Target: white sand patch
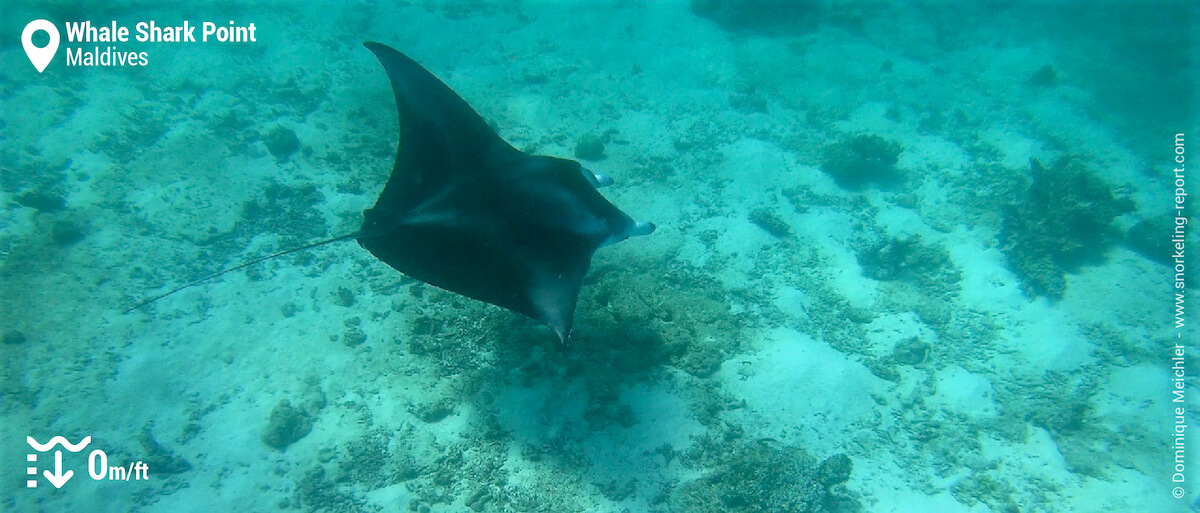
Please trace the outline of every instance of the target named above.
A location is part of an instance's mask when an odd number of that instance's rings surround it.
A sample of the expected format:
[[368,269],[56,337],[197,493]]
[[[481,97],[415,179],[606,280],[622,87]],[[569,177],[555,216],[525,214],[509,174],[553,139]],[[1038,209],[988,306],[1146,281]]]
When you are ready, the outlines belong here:
[[1004,255],[997,249],[981,242],[984,237],[991,237],[980,231],[959,227],[944,239],[943,243],[954,263],[961,270],[960,300],[963,304],[999,313],[1018,311],[1026,307],[1030,303],[1021,290],[1019,278],[1007,268]]
[[781,180],[794,165],[794,157],[786,154],[771,143],[753,139],[741,139],[721,148],[725,156],[721,169],[724,178],[730,183],[723,189],[726,193],[723,199],[736,205],[751,207],[762,204],[775,204],[779,199],[777,192],[783,187],[791,185]]
[[848,486],[861,490],[870,498],[867,507],[868,511],[892,513],[906,513],[916,511],[934,511],[950,513],[983,513],[989,510],[981,504],[971,508],[958,502],[949,492],[948,483],[931,483],[925,486],[914,486],[912,473],[905,468],[897,464],[892,454],[886,454],[878,457],[864,457],[856,459],[854,472]]
[[760,418],[762,425],[755,430],[763,435],[798,441],[805,447],[821,449],[846,445],[862,424],[872,424],[875,415],[870,397],[872,389],[879,381],[864,367],[823,343],[790,329],[781,328],[772,330],[768,338],[761,342],[759,351],[725,361],[716,375],[736,400],[745,400],[747,409]]
[[659,116],[644,112],[629,112],[622,116],[613,128],[616,132],[615,139],[620,140],[621,144],[609,144],[607,152],[620,161],[626,161],[634,158],[647,159],[661,159],[665,161],[669,161],[678,155],[673,145],[674,137],[670,130],[661,121]]
[[995,391],[988,379],[984,376],[972,373],[958,366],[951,366],[936,372],[935,383],[936,393],[928,399],[932,405],[954,412],[976,418],[984,418],[995,417],[998,413],[998,408]]
[[1020,132],[1005,128],[991,127],[980,132],[982,140],[1001,150],[1003,157],[1000,163],[1006,168],[1023,170],[1029,166],[1030,159],[1046,153],[1043,143]]

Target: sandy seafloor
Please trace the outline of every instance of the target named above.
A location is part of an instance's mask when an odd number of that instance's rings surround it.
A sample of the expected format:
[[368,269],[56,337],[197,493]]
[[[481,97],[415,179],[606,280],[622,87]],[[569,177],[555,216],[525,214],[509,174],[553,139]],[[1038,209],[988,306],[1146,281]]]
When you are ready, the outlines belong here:
[[[2,511],[842,511],[1033,512],[1186,511],[1198,493],[1193,432],[1188,431],[1186,498],[1173,499],[1170,347],[1180,333],[1194,358],[1194,331],[1173,328],[1170,268],[1116,240],[1068,274],[1061,299],[1029,292],[1009,263],[1000,232],[1030,180],[1030,160],[1072,159],[1135,205],[1111,223],[1118,232],[1170,210],[1174,133],[1195,137],[1195,11],[1185,3],[1040,5],[1021,9],[830,5],[819,18],[776,29],[731,30],[692,12],[686,2],[622,2],[343,3],[310,7],[216,4],[162,8],[139,2],[5,6],[0,53],[0,331],[0,463]],[[657,233],[600,250],[592,265],[569,348],[532,320],[402,279],[354,243],[331,245],[224,276],[127,315],[123,309],[168,287],[271,251],[355,230],[390,172],[397,138],[393,93],[364,40],[383,41],[415,58],[457,90],[516,147],[568,158],[587,134],[606,137],[605,158],[585,163],[618,181],[603,193],[632,216],[659,224]],[[39,76],[14,42],[28,19],[105,22],[234,20],[257,24],[257,44],[117,45],[150,56],[146,68],[67,68],[61,55]],[[25,436],[91,438],[115,465],[151,461],[150,481],[93,481],[81,452],[64,459],[76,476],[61,489],[24,487]],[[863,133],[899,143],[898,183],[842,188],[821,167],[825,146]],[[863,268],[864,251],[915,236],[935,256],[934,276],[890,279]],[[266,444],[272,413],[285,400],[310,431],[282,451]],[[295,131],[301,149],[283,160],[271,154],[263,140],[278,126]],[[1187,364],[1187,424],[1196,423],[1195,364]],[[827,476],[848,458],[854,468],[845,482]],[[768,217],[790,234],[774,235],[752,220]],[[1032,78],[1048,64],[1055,76]]]

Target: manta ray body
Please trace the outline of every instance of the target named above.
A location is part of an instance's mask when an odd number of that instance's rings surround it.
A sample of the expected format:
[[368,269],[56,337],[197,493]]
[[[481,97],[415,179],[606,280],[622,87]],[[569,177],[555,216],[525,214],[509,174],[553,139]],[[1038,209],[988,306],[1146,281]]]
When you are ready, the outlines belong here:
[[227,272],[282,255],[338,241],[354,239],[378,259],[411,278],[531,317],[551,328],[562,342],[569,340],[578,296],[593,255],[600,247],[654,231],[654,224],[635,221],[607,200],[596,190],[612,181],[587,170],[577,161],[523,153],[505,142],[470,105],[434,75],[407,56],[381,43],[369,42],[364,44],[379,60],[391,81],[399,116],[399,144],[392,173],[373,207],[364,212],[364,223],[358,232],[275,253],[194,281],[138,304],[131,311],[178,291]]

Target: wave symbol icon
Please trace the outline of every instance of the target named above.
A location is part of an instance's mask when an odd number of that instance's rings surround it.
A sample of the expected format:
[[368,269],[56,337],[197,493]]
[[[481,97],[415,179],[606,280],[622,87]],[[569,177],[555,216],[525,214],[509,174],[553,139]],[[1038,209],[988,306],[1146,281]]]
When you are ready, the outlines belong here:
[[45,452],[60,444],[67,450],[71,452],[78,452],[83,449],[92,441],[90,436],[84,438],[77,444],[70,444],[67,439],[60,435],[54,437],[44,444],[40,444],[31,436],[26,437],[28,444],[34,449],[39,452]]

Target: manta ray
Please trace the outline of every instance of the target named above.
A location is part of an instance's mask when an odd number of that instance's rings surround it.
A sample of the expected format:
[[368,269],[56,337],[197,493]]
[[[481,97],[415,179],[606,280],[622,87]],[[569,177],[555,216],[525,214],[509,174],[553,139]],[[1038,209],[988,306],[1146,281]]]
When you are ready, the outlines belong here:
[[132,311],[196,284],[275,257],[339,241],[353,240],[381,261],[412,279],[522,314],[549,327],[563,343],[569,340],[579,294],[594,253],[601,247],[655,231],[653,223],[635,221],[601,195],[597,188],[613,183],[610,178],[593,173],[576,161],[521,152],[503,140],[467,102],[429,71],[404,54],[381,43],[368,42],[363,45],[375,54],[390,79],[399,115],[399,143],[392,172],[374,206],[364,211],[362,228],[354,232],[259,258],[193,281],[146,300],[126,311]]

